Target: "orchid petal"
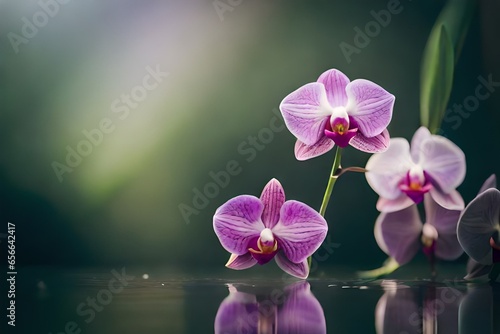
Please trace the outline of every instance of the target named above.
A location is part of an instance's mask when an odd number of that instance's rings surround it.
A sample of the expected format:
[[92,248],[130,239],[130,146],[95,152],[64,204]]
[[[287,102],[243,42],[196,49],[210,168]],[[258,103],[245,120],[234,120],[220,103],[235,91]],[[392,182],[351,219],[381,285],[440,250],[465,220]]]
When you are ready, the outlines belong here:
[[309,274],[309,268],[308,263],[306,259],[299,263],[295,263],[290,261],[281,251],[275,257],[276,262],[279,267],[285,272],[295,277],[302,279],[306,279]]
[[229,200],[216,210],[213,220],[214,230],[224,248],[229,252],[238,255],[242,255],[248,252],[248,245],[252,238],[259,237],[260,233],[265,227],[261,220],[261,216],[264,206],[258,198],[248,195],[241,195]]
[[378,302],[375,309],[375,326],[377,334],[411,334],[421,333],[421,328],[417,326],[411,321],[402,321],[402,319],[411,319],[414,314],[419,314],[418,302],[418,298],[411,289],[406,288],[394,287],[394,288],[385,292]]
[[477,262],[470,258],[467,264],[467,275],[463,278],[467,280],[484,281],[489,281],[489,275],[493,267],[493,265],[484,265]]
[[335,69],[331,69],[321,74],[317,81],[321,83],[325,86],[327,96],[329,104],[334,108],[340,106],[347,106],[347,100],[346,87],[350,81],[348,77],[340,71]]
[[230,294],[224,299],[220,305],[215,318],[214,327],[214,331],[216,334],[239,333],[258,334],[258,321],[249,321],[249,314],[258,314],[259,310],[258,305],[257,298],[253,295],[237,291],[234,287],[230,286]]
[[278,315],[278,322],[277,334],[308,333],[320,334],[327,333],[324,312],[319,302],[310,291],[310,286],[306,281],[302,281],[291,286],[285,288],[285,292],[289,293],[283,306]]
[[444,193],[449,193],[455,189],[463,182],[466,171],[466,167],[465,156],[463,152],[459,147],[449,140],[440,136],[435,135],[421,143],[420,147],[419,164],[431,178],[433,184],[438,186]]
[[283,115],[286,126],[294,136],[307,145],[313,145],[324,136],[324,130],[328,121],[328,117],[331,113],[331,107],[328,103],[325,88],[323,84],[315,82],[304,85],[284,98],[280,105],[280,109]]
[[500,232],[500,191],[494,188],[490,188],[483,192],[470,202],[461,214],[457,230],[459,242],[467,254],[476,261],[484,265],[488,265],[492,264],[492,248],[490,244],[490,238],[495,234]]
[[398,198],[402,193],[398,186],[399,184],[413,164],[411,160],[409,142],[402,138],[391,138],[388,150],[383,153],[372,155],[368,161],[366,167],[367,170],[366,177],[369,184],[376,193],[382,197],[392,200]]
[[424,198],[424,203],[426,215],[426,223],[435,227],[438,234],[438,239],[436,243],[435,253],[437,257],[446,260],[455,260],[463,254],[463,250],[458,241],[456,232],[458,221],[461,211],[459,210],[448,210],[439,205],[430,195],[426,194]]
[[392,257],[401,265],[405,264],[413,258],[420,248],[420,234],[422,230],[422,226],[416,205],[413,205],[405,209],[397,212],[387,213],[381,213],[376,221],[374,233],[378,245],[385,253]]
[[385,212],[387,213],[399,211],[409,207],[414,204],[415,204],[413,200],[409,197],[404,194],[401,194],[400,196],[395,199],[390,200],[382,197],[379,198],[376,205],[377,210],[381,212]]
[[307,145],[299,140],[296,141],[295,148],[295,156],[297,160],[302,161],[310,159],[321,155],[331,150],[335,145],[335,144],[332,140],[325,136],[319,140],[319,141],[312,145]]
[[281,209],[280,220],[272,230],[278,240],[278,244],[288,259],[295,263],[299,263],[303,261],[317,250],[325,238],[328,228],[326,221],[320,214],[308,206],[300,202],[291,200],[286,202]]
[[391,120],[395,97],[376,84],[370,81],[362,79],[356,79],[347,85],[346,90],[348,98],[348,103],[346,108],[347,112],[357,123],[360,131],[367,137],[372,137],[378,135],[387,127]]
[[465,206],[464,200],[458,191],[454,190],[451,191],[447,194],[443,193],[443,192],[436,188],[431,188],[429,192],[430,196],[441,206],[449,210],[463,210]]
[[243,255],[241,255],[231,254],[231,255],[228,261],[225,266],[228,268],[236,270],[240,270],[247,269],[257,264],[257,262],[252,255],[249,252]]
[[262,221],[265,227],[271,229],[275,226],[279,219],[280,210],[285,201],[285,195],[284,190],[282,186],[279,181],[273,178],[268,183],[264,188],[260,197],[260,199],[264,207],[262,214]]
[[390,144],[390,138],[389,133],[385,128],[380,134],[373,137],[368,137],[364,136],[361,132],[358,132],[357,135],[350,140],[349,144],[355,148],[361,151],[369,153],[380,153],[385,152],[388,148]]
[[480,194],[486,190],[490,188],[495,188],[497,187],[496,176],[495,174],[492,174],[483,184],[478,194]]
[[421,146],[422,142],[423,142],[428,139],[431,138],[432,134],[430,132],[426,127],[422,126],[415,133],[411,141],[411,154],[412,158],[415,163],[418,163],[420,156]]

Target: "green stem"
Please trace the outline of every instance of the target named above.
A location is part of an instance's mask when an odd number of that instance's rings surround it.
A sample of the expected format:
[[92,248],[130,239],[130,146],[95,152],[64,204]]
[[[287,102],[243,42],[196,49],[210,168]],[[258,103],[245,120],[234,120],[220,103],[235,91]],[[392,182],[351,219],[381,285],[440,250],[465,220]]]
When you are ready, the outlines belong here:
[[332,191],[338,177],[337,172],[340,166],[341,158],[341,148],[337,147],[333,164],[331,172],[327,186],[319,212],[324,218],[326,211],[331,195]]
[[[337,147],[332,168],[327,186],[320,209],[319,214],[324,217],[331,195],[333,188],[338,177],[337,172],[340,166],[341,158],[341,148]],[[309,270],[311,268],[312,260],[312,255],[307,258]]]

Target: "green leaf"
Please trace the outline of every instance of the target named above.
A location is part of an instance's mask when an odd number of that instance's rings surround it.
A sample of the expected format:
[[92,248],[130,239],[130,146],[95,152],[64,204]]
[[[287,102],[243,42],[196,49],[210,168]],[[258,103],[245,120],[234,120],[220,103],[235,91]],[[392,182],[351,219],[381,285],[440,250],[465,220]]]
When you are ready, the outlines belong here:
[[455,60],[454,49],[451,39],[444,24],[434,26],[424,51],[421,73],[421,88],[420,101],[421,123],[428,128],[433,134],[437,131],[443,118],[450,95],[453,81],[453,73]]
[[454,46],[455,56],[455,64],[457,63],[471,21],[475,14],[477,5],[477,0],[449,0],[440,14],[435,25],[443,24],[445,26]]
[[458,61],[465,38],[467,34],[468,28],[476,11],[477,4],[477,0],[449,0],[441,12],[431,32],[424,51],[421,70],[421,90],[420,101],[421,123],[434,133],[438,130],[442,122],[451,91],[453,78],[453,67]]

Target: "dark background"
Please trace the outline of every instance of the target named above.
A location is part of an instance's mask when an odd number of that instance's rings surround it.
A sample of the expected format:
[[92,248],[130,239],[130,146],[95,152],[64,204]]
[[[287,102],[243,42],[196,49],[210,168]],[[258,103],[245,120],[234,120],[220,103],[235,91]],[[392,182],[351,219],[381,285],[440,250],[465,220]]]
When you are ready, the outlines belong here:
[[[186,268],[223,266],[228,256],[213,233],[212,216],[218,206],[238,194],[259,195],[264,185],[274,176],[283,184],[288,198],[299,200],[319,209],[334,153],[304,162],[296,161],[293,154],[294,137],[286,130],[277,133],[251,160],[249,154],[240,154],[238,148],[269,125],[279,104],[287,94],[331,68],[337,68],[352,79],[363,78],[375,81],[397,97],[390,129],[391,136],[410,138],[419,125],[419,67],[426,40],[444,1],[401,1],[402,10],[348,63],[339,46],[342,41],[354,45],[355,28],[374,20],[369,11],[386,9],[388,1],[244,1],[220,19],[211,1],[110,1],[72,1],[59,7],[59,12],[15,53],[6,35],[10,32],[20,34],[23,16],[30,19],[40,8],[35,1],[0,1],[0,211],[0,233],[6,233],[8,221],[16,224],[17,264],[96,265],[115,263],[177,266]],[[346,174],[338,180],[326,216],[331,240],[340,245],[322,266],[353,264],[353,271],[378,266],[387,256],[377,248],[373,235],[377,197],[361,174]],[[454,130],[454,123],[443,123],[443,134],[460,146],[467,156],[467,176],[459,190],[468,203],[491,173],[500,174],[499,94],[497,90]],[[474,94],[479,75],[500,82],[498,2],[480,1],[456,68],[450,106]],[[74,149],[84,137],[81,131],[95,129],[103,118],[111,118],[116,127],[88,156],[59,182],[51,164],[55,161],[64,163],[68,145]],[[122,120],[110,108],[111,102],[141,83],[147,66],[158,66],[170,75]],[[179,204],[192,205],[194,193],[212,181],[209,173],[223,171],[230,160],[238,161],[241,171],[187,222],[180,213]],[[370,155],[349,148],[344,151],[343,166],[364,166]]]

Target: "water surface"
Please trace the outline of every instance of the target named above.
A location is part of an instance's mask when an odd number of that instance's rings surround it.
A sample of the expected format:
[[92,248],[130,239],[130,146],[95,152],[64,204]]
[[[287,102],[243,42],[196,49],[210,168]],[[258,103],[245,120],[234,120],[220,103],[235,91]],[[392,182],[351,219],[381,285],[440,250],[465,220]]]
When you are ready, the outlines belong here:
[[500,290],[497,284],[468,284],[458,278],[457,272],[450,269],[444,279],[433,281],[406,274],[413,278],[367,280],[345,279],[354,276],[337,268],[331,276],[299,281],[278,274],[250,277],[239,272],[225,271],[207,274],[202,270],[196,273],[174,269],[125,267],[116,266],[107,268],[75,268],[29,267],[18,270],[16,301],[16,328],[8,327],[8,333],[174,333],[332,333],[500,333]]

